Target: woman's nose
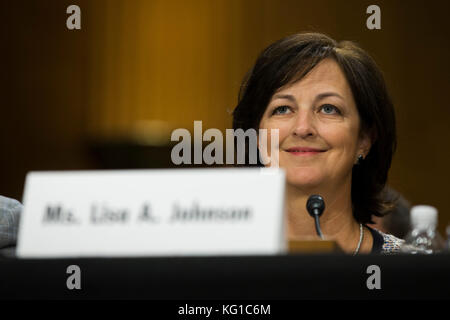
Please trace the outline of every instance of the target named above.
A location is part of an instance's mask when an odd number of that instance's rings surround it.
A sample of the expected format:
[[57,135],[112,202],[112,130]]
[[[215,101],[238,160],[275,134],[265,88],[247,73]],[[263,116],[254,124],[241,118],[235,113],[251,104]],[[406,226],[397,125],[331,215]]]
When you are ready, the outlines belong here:
[[310,136],[315,136],[316,134],[316,130],[313,117],[311,113],[309,112],[299,112],[296,119],[295,124],[293,131],[294,135],[302,138],[306,138]]

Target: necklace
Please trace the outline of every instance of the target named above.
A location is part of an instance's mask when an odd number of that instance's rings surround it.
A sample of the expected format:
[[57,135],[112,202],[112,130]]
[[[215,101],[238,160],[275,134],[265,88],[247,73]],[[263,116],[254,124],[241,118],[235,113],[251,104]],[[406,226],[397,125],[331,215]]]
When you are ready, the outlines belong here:
[[363,226],[360,222],[360,236],[358,244],[356,249],[353,254],[353,256],[357,255],[360,249],[362,242],[364,234],[364,231]]

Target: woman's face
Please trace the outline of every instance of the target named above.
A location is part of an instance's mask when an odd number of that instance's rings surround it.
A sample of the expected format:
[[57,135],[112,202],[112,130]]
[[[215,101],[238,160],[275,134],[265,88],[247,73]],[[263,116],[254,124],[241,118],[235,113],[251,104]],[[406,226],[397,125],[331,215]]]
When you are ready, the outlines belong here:
[[329,186],[338,185],[351,181],[351,170],[356,161],[359,154],[366,155],[370,148],[370,141],[367,136],[359,137],[360,120],[350,87],[343,73],[337,63],[332,59],[324,59],[305,77],[297,82],[279,89],[272,97],[264,113],[260,123],[260,129],[279,129],[279,166],[286,170],[288,184],[299,186],[316,187],[325,183]]

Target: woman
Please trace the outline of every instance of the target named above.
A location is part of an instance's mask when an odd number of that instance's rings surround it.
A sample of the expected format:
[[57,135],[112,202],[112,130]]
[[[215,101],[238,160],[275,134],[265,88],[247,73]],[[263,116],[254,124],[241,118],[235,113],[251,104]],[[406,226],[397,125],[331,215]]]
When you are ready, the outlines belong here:
[[382,200],[382,191],[385,185],[396,143],[395,119],[393,106],[387,92],[382,74],[370,56],[355,44],[347,41],[338,43],[326,35],[315,33],[304,33],[290,36],[275,42],[262,52],[242,85],[238,104],[233,113],[233,129],[279,129],[279,143],[276,147],[279,153],[279,166],[285,169],[287,182],[287,203],[288,235],[290,239],[315,236],[314,220],[307,214],[306,201],[311,194],[320,194],[324,199],[327,206],[320,220],[323,234],[328,238],[333,238],[346,253],[392,253],[398,251],[402,240],[369,228],[365,224],[371,222],[371,215],[382,216],[390,207],[391,203]]

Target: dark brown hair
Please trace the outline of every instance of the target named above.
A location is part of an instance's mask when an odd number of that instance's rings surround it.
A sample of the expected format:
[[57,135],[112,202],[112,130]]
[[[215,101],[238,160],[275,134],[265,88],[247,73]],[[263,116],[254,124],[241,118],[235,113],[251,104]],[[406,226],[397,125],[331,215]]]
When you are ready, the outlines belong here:
[[391,203],[382,197],[381,193],[387,181],[388,173],[396,146],[396,132],[394,108],[387,91],[383,75],[372,58],[355,43],[348,41],[337,42],[329,37],[319,33],[301,33],[286,37],[272,44],[261,53],[252,69],[248,72],[244,80],[239,93],[239,102],[233,113],[233,128],[246,130],[250,128],[258,129],[261,119],[272,96],[279,88],[300,80],[306,75],[322,60],[329,57],[336,61],[342,70],[350,86],[358,111],[361,122],[361,132],[368,134],[372,139],[372,147],[363,162],[354,166],[352,176],[352,188],[351,192],[354,218],[360,223],[371,223],[371,215],[383,216],[386,211],[391,208]]

